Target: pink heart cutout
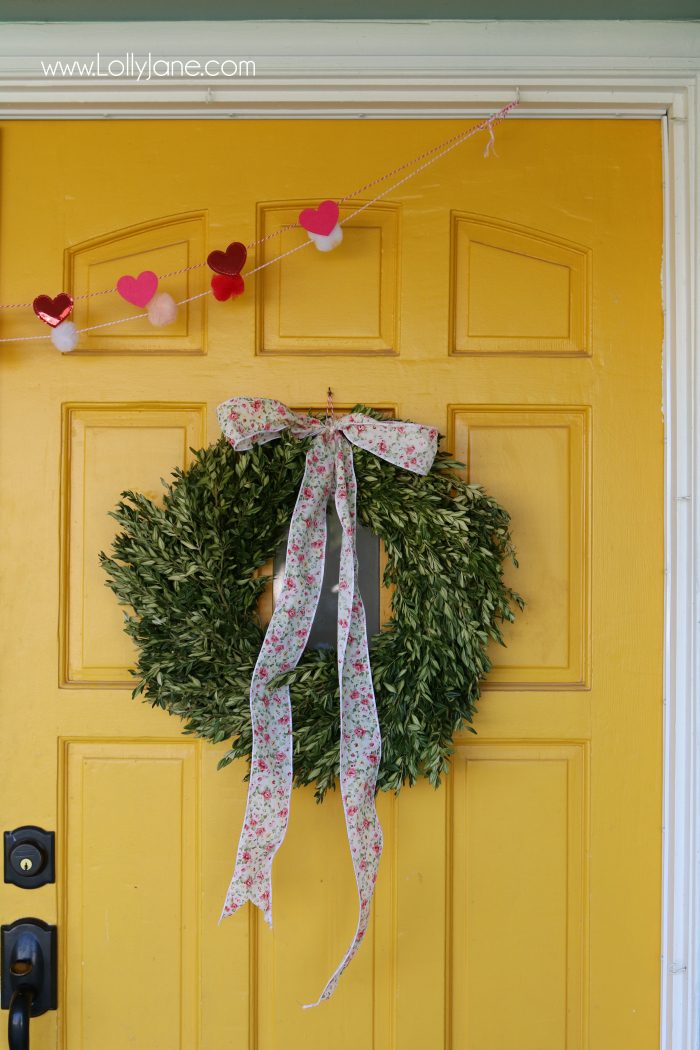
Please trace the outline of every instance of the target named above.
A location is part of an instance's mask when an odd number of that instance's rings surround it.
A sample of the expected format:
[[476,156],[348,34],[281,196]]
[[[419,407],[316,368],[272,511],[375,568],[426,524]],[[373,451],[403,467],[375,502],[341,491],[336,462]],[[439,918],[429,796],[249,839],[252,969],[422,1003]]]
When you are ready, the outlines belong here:
[[151,271],[143,271],[136,278],[126,274],[118,279],[116,287],[118,294],[126,301],[138,307],[145,307],[154,296],[158,286],[158,276]]
[[326,200],[321,203],[317,209],[309,208],[302,211],[299,216],[299,225],[308,232],[324,236],[329,235],[338,222],[339,214],[339,207],[336,201]]

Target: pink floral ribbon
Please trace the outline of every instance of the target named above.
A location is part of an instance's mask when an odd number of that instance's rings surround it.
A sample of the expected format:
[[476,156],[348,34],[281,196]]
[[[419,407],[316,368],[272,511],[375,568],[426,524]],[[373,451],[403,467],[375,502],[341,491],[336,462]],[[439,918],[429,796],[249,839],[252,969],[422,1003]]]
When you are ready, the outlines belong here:
[[305,649],[319,599],[324,573],[327,504],[332,495],[343,531],[339,575],[337,627],[337,657],[340,692],[340,786],[359,900],[359,921],[350,947],[314,1005],[329,999],[365,936],[382,848],[382,833],[375,805],[375,791],[381,752],[381,741],[372,680],[364,608],[359,589],[356,544],[356,481],[353,464],[353,444],[405,469],[424,475],[430,470],[437,448],[437,430],[418,424],[379,420],[357,413],[333,421],[298,415],[274,399],[237,397],[223,403],[216,411],[224,436],[239,452],[277,438],[284,429],[299,439],[314,437],[306,454],[305,471],[290,524],[283,585],[252,676],[250,698],[253,738],[247,806],[234,870],[221,918],[234,913],[248,900],[261,909],[269,925],[272,917],[271,863],[284,838],[288,821],[292,783],[292,717],[289,687],[273,685],[275,678],[296,666]]

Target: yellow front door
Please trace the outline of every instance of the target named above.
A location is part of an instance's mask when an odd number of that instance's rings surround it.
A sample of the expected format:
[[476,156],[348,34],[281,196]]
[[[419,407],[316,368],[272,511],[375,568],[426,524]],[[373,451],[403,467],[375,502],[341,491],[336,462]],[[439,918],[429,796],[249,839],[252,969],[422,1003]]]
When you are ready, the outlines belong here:
[[[2,557],[2,829],[33,823],[57,832],[57,881],[37,890],[2,885],[0,920],[35,916],[59,925],[59,1009],[33,1021],[32,1050],[322,1050],[651,1050],[657,1046],[659,1010],[662,660],[661,145],[658,121],[512,120],[498,128],[498,157],[483,158],[484,137],[466,144],[348,224],[342,247],[327,255],[307,249],[268,269],[234,302],[195,299],[171,328],[153,329],[143,320],[91,331],[72,354],[60,355],[48,341],[1,346]],[[323,404],[329,384],[340,407],[362,402],[438,428],[467,471],[511,511],[520,567],[508,576],[528,602],[495,659],[472,735],[458,737],[450,775],[437,792],[426,784],[379,800],[385,847],[369,937],[329,1004],[304,1012],[334,968],[354,931],[356,899],[338,794],[317,807],[311,790],[295,793],[288,837],[275,862],[275,929],[272,933],[248,910],[217,926],[245,805],[244,766],[215,769],[224,750],[181,735],[178,721],[130,698],[132,654],[97,558],[116,528],[107,514],[125,488],[158,495],[161,478],[218,435],[214,408],[233,394],[268,395],[295,407]],[[251,243],[295,219],[301,206],[346,194],[459,130],[458,121],[70,122],[46,125],[18,121],[1,124],[0,301],[21,303],[62,288],[77,296],[111,287],[122,273],[180,271],[236,238]],[[137,312],[112,294],[77,300],[74,318],[81,328]],[[180,300],[208,287],[206,266],[166,278],[161,286]],[[32,335],[41,325],[27,309],[0,311],[0,337]],[[255,264],[300,242],[295,229],[258,246]],[[39,144],[59,136],[50,166],[33,163]]]

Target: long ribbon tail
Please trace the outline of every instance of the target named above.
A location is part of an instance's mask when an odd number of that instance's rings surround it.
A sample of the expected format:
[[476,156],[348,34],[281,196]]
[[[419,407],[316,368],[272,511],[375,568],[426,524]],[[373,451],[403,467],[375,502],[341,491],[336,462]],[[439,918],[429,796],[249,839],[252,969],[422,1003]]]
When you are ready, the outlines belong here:
[[272,861],[285,836],[289,814],[293,774],[292,763],[292,719],[289,688],[269,686],[275,678],[296,666],[306,645],[320,595],[324,569],[326,538],[326,507],[331,490],[333,467],[331,450],[320,440],[315,440],[307,453],[304,477],[291,519],[282,591],[269,624],[251,681],[250,702],[253,737],[249,785],[245,817],[239,841],[235,867],[220,919],[233,914],[248,900],[261,909],[268,924],[272,924]]
[[356,483],[351,445],[339,436],[335,443],[336,508],[343,530],[340,566],[338,605],[338,671],[340,691],[340,782],[348,836],[359,899],[359,920],[353,940],[340,964],[326,985],[314,1006],[330,998],[341,976],[357,952],[366,933],[383,844],[381,828],[375,805],[375,792],[381,752],[381,740],[371,673],[364,607],[359,589],[356,547]]

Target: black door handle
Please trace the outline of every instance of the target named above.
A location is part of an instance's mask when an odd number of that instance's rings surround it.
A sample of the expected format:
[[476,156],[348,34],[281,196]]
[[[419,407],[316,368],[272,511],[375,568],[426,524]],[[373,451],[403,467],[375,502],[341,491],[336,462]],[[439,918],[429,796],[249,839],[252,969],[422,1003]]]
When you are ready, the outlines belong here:
[[9,1050],[29,1050],[29,1021],[34,995],[31,989],[15,991],[10,1003],[8,1027],[8,1042]]
[[2,940],[2,1008],[9,1009],[8,1028],[8,1038],[9,1050],[29,1050],[29,1038],[30,1018],[56,1008],[56,928],[36,919],[24,918],[1,928]]

